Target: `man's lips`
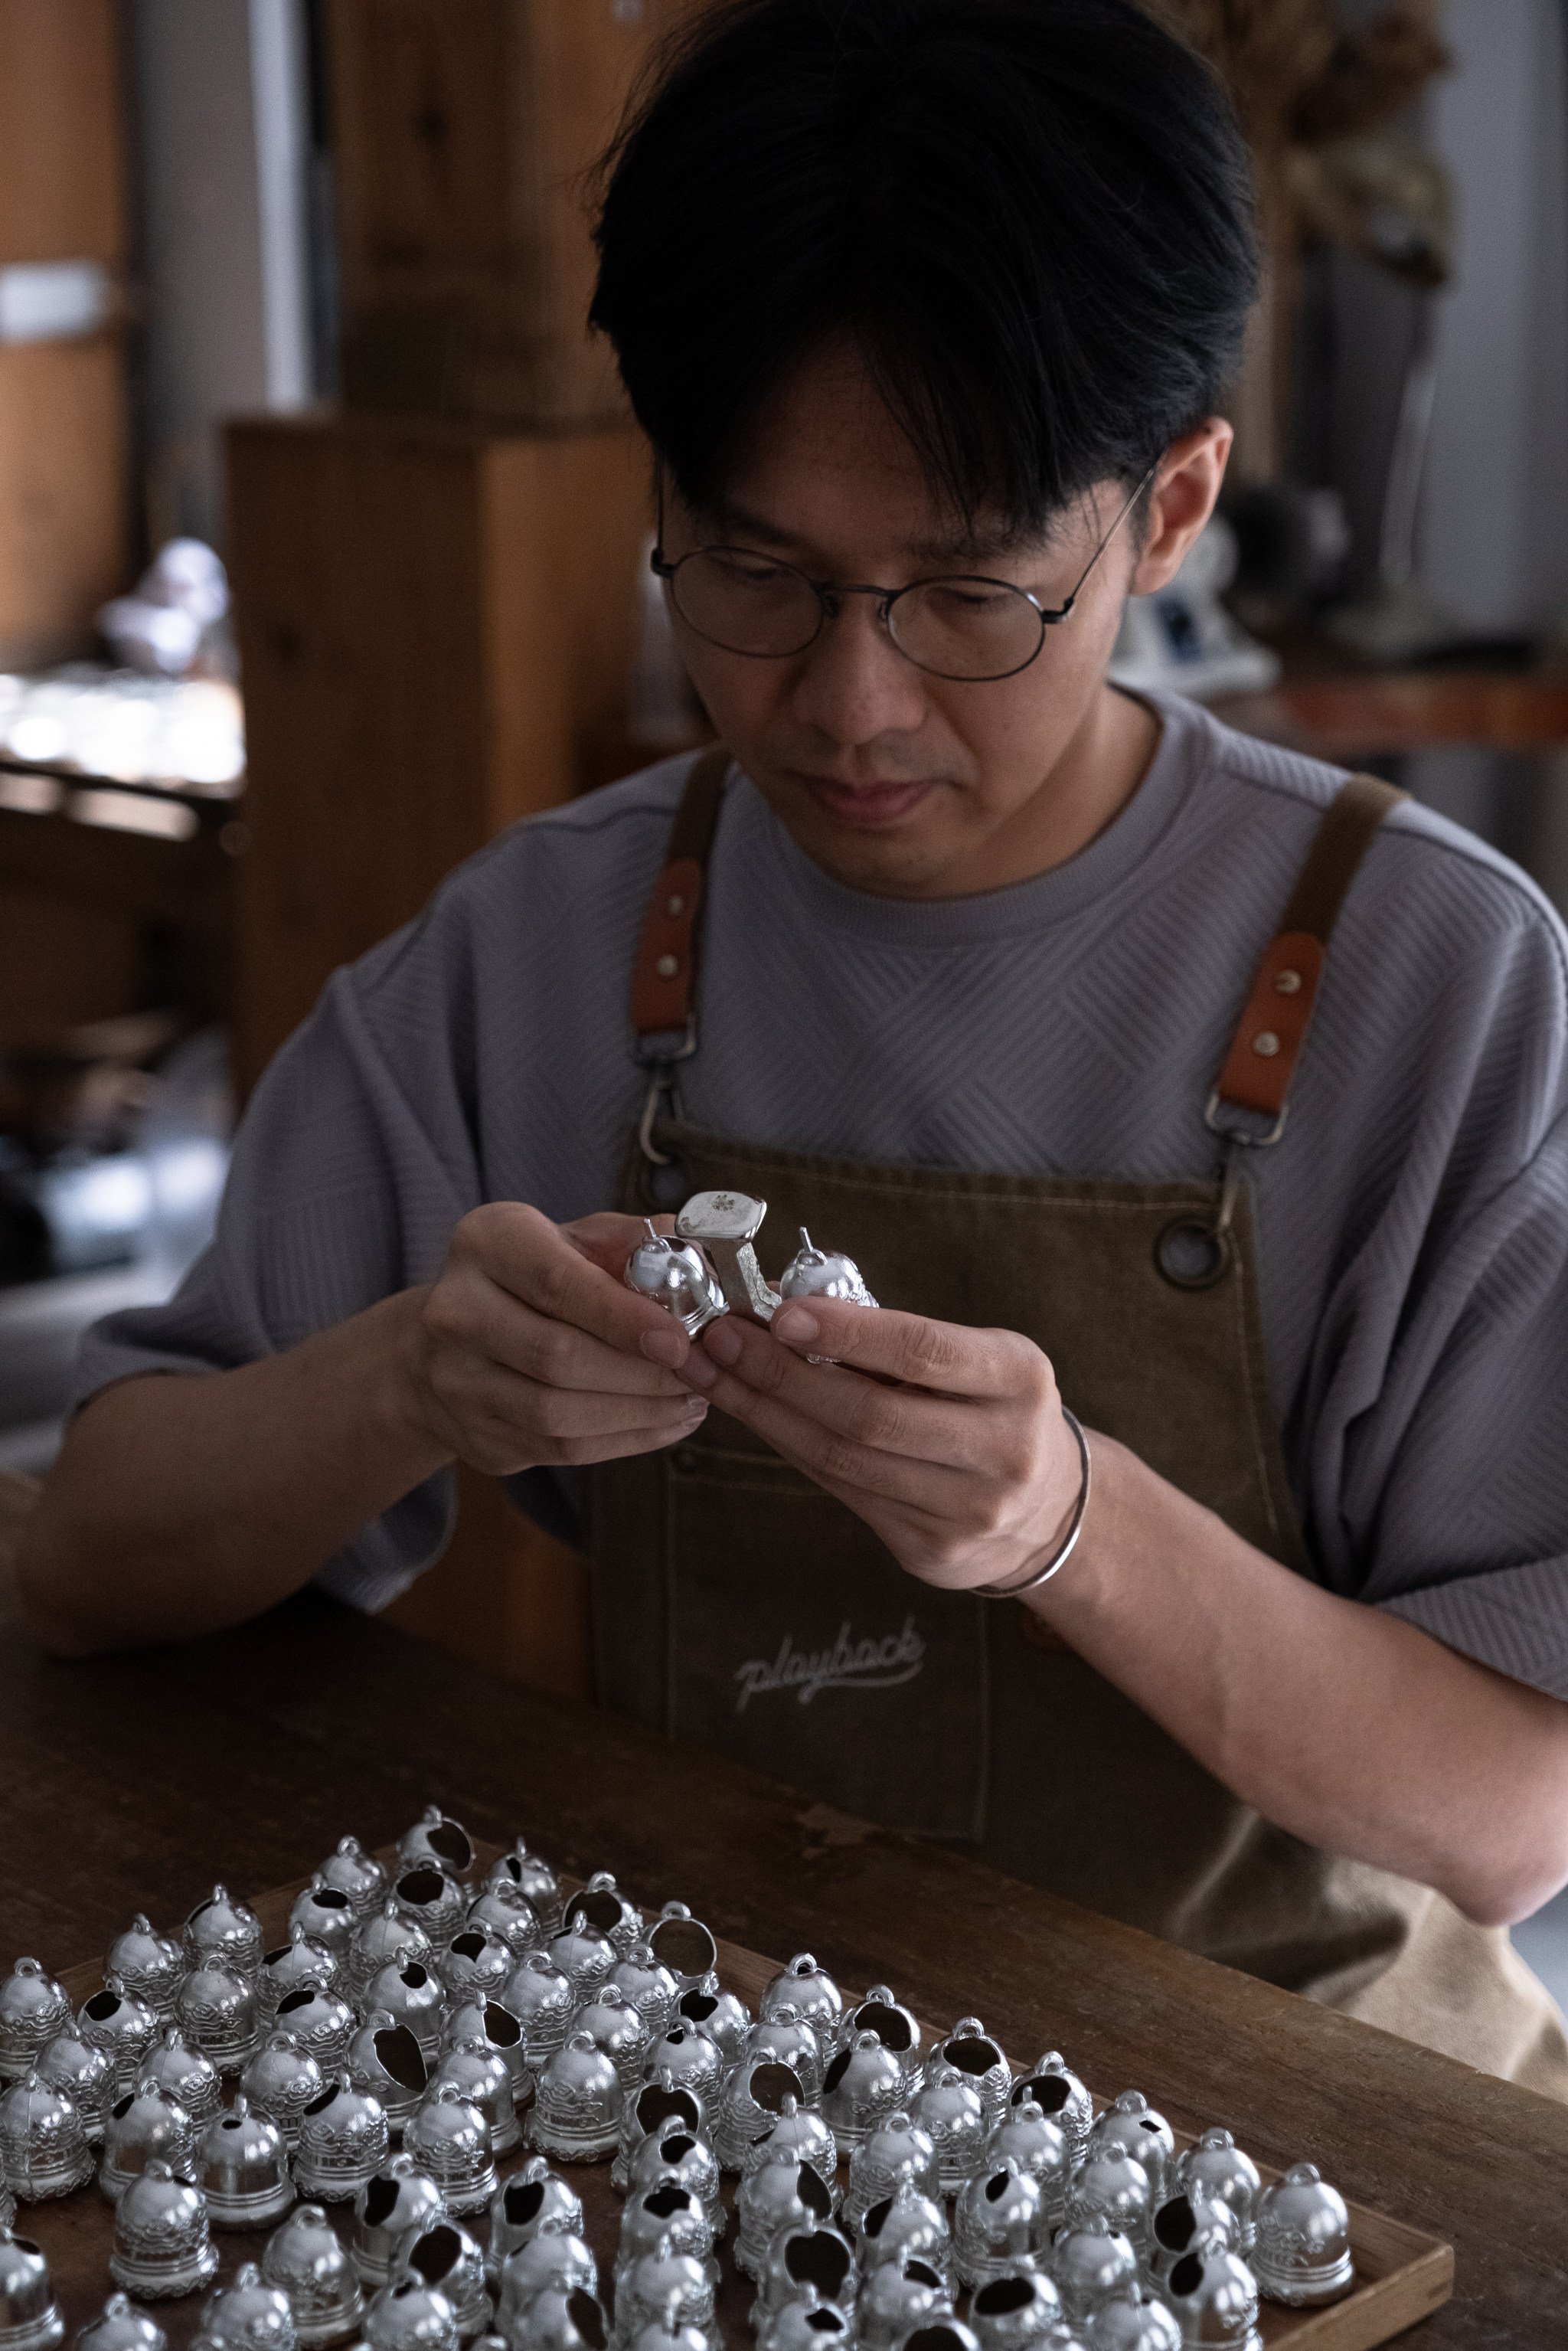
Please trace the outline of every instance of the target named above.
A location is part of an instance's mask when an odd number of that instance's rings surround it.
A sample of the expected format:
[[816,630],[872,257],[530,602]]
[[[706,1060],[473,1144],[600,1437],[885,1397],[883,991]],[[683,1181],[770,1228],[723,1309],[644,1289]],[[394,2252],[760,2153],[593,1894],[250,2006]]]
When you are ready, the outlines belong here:
[[803,771],[794,771],[794,778],[822,810],[839,821],[867,830],[892,824],[909,813],[933,789],[932,779],[894,779],[851,784]]

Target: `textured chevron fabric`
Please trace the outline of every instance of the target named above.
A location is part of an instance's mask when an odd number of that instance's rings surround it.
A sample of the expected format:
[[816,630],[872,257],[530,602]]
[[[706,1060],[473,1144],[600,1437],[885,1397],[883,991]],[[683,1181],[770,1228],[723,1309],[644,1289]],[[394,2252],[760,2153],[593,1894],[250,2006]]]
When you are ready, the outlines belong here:
[[[1283,1140],[1249,1167],[1259,1226],[1266,1352],[1293,1487],[1322,1583],[1396,1613],[1511,1676],[1568,1695],[1568,938],[1541,893],[1506,860],[1432,813],[1403,806],[1375,841],[1341,915]],[[801,1151],[1033,1175],[1166,1179],[1214,1174],[1204,1102],[1338,771],[1235,734],[1177,697],[1155,697],[1164,734],[1146,778],[1115,822],[1072,862],[1010,889],[970,899],[908,904],[853,893],[810,863],[741,773],[732,770],[712,867],[697,1052],[682,1075],[685,1114],[706,1130]],[[78,1395],[140,1371],[201,1373],[277,1351],[438,1270],[453,1224],[480,1201],[520,1197],[561,1220],[610,1205],[643,1083],[629,1055],[627,998],[635,942],[687,765],[678,758],[513,829],[448,879],[418,921],[335,977],[259,1086],[243,1124],[216,1241],[170,1306],[111,1317],[84,1343]],[[368,1529],[322,1581],[361,1605],[383,1604],[438,1555],[451,1521],[452,1480],[438,1476]],[[541,1472],[513,1481],[522,1505],[559,1532],[573,1526],[572,1480]]]

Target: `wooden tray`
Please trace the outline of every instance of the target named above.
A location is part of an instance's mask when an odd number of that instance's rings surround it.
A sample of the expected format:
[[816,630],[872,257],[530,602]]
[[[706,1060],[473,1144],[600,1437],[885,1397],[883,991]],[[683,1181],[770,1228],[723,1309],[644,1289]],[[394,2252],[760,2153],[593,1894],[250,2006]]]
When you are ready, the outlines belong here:
[[[1454,2261],[1450,2246],[1403,2222],[1352,2203],[1351,2236],[1357,2283],[1344,2300],[1317,2312],[1293,2313],[1264,2301],[1260,2326],[1265,2344],[1301,2351],[1371,2351],[1437,2309],[1452,2294]],[[60,2200],[20,2206],[16,2228],[40,2244],[49,2260],[67,2328],[72,2332],[96,2314],[113,2285],[107,2270],[113,2229],[113,2211],[95,2184]],[[619,2234],[622,2200],[611,2188],[607,2164],[563,2166],[583,2201],[587,2234],[607,2288]],[[754,2287],[725,2253],[718,2301],[719,2327],[726,2346],[742,2351],[752,2343],[748,2319]],[[721,1980],[753,2007],[781,1962],[721,1941],[718,1951]],[[182,2351],[195,2332],[204,2294],[150,2306],[175,2351]],[[221,2260],[217,2283],[229,2283],[242,2263],[258,2259],[268,2231],[214,2231]],[[288,1910],[304,1880],[254,1899],[268,1945],[286,1938]],[[102,1962],[94,1960],[67,1971],[60,1979],[77,2005],[100,1986]],[[527,2158],[518,2149],[498,2165],[503,2179]],[[327,2208],[346,2234],[351,2206]],[[486,2223],[482,2214],[467,2225],[483,2241]],[[1323,2168],[1333,2177],[1333,2149],[1323,2149]],[[1278,2179],[1278,2171],[1260,2165],[1264,2179]],[[928,2041],[942,2037],[921,2019]],[[500,1849],[479,1846],[486,1863]],[[733,2182],[726,2182],[726,2202],[733,2201]],[[1157,2104],[1158,2085],[1146,2085]],[[1178,2131],[1178,2147],[1192,2142]]]

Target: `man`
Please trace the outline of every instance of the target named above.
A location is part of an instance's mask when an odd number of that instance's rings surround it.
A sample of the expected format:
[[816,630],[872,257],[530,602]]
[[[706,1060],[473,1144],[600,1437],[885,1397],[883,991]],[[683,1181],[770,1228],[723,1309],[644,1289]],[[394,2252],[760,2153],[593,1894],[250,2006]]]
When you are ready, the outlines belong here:
[[[113,1319],[88,1343],[77,1417],[22,1562],[34,1624],[67,1651],[235,1621],[310,1579],[373,1607],[440,1552],[457,1458],[510,1479],[526,1508],[591,1545],[605,1699],[909,1832],[964,1838],[999,1866],[1543,2087],[1568,2089],[1561,2022],[1501,1932],[1568,1877],[1567,1450],[1563,933],[1519,873],[1454,828],[1167,700],[1134,701],[1104,683],[1124,599],[1168,581],[1215,505],[1231,435],[1216,411],[1254,282],[1244,155],[1207,72],[1124,0],[746,0],[704,22],[618,147],[604,204],[596,312],[657,455],[661,569],[685,656],[729,757],[673,763],[513,831],[453,877],[418,923],[335,979],[250,1105],[214,1248],[169,1309]],[[883,1309],[831,1301],[713,1323],[696,1342],[621,1278],[647,1212],[706,1188],[768,1199],[775,1276],[800,1226],[860,1259]]]

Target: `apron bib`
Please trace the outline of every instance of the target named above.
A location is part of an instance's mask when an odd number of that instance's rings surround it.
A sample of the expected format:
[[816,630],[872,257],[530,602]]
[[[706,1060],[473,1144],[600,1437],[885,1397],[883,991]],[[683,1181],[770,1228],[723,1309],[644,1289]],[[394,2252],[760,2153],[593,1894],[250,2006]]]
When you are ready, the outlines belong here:
[[[602,1700],[665,1733],[717,1750],[844,1812],[906,1834],[960,1841],[991,1865],[1212,1958],[1568,2096],[1568,2047],[1555,2007],[1498,1933],[1474,1927],[1431,1890],[1305,1845],[1240,1803],[1157,1725],[1019,1607],[931,1590],[903,1573],[870,1528],[737,1423],[713,1411],[678,1448],[595,1468],[590,1480],[596,1654]],[[739,1188],[769,1203],[757,1252],[776,1280],[803,1224],[859,1261],[884,1302],[943,1321],[1021,1331],[1051,1357],[1061,1392],[1086,1426],[1116,1437],[1271,1558],[1310,1573],[1265,1379],[1249,1192],[1236,1177],[1168,1185],[1044,1179],[821,1158],[702,1134],[672,1111],[671,1058],[656,1057],[648,1110],[628,1153],[620,1207],[646,1215],[703,1189]],[[1260,1139],[1278,1129],[1333,913],[1391,797],[1382,786],[1331,810],[1249,1002],[1239,1038],[1274,1021],[1267,1070],[1231,1083],[1234,1049],[1216,1096]],[[645,938],[634,1026],[691,1049],[695,926],[724,768],[719,759],[694,770]],[[1280,970],[1305,972],[1309,986],[1279,995]],[[667,987],[672,956],[684,965],[685,1005]]]

